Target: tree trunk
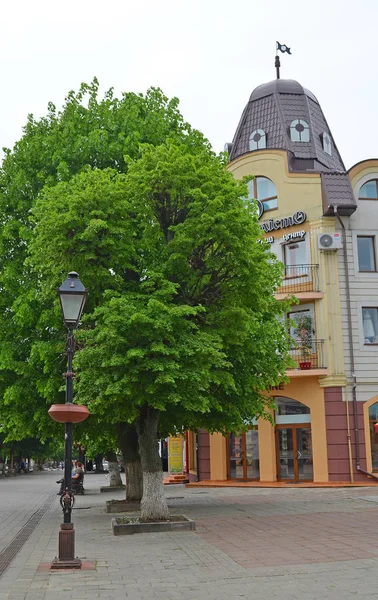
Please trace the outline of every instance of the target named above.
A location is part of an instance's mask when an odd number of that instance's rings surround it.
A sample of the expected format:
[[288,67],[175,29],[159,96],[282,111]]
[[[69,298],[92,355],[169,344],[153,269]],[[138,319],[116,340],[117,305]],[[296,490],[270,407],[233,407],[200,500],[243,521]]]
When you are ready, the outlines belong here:
[[138,437],[135,425],[131,425],[126,423],[119,423],[117,426],[117,433],[119,448],[120,448],[124,459],[126,479],[126,500],[129,501],[140,502],[143,494],[143,477],[139,450]]
[[10,453],[10,470],[9,468],[10,475],[14,475],[15,474],[14,467],[14,455],[13,448],[11,448]]
[[109,486],[122,486],[123,484],[120,473],[119,466],[116,454],[113,450],[108,450],[105,454],[106,459],[108,460],[109,468]]
[[102,464],[103,454],[99,454],[95,456],[96,473],[103,472],[103,466]]
[[162,520],[167,520],[170,516],[164,493],[162,463],[158,449],[158,427],[159,411],[145,405],[141,410],[137,422],[137,426],[139,445],[143,474],[143,495],[141,503],[141,515],[140,520],[143,522]]

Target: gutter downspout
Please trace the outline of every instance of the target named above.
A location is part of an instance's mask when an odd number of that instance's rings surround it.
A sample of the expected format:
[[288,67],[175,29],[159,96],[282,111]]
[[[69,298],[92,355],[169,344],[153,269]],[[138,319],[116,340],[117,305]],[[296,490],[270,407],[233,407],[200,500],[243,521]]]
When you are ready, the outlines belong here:
[[[352,375],[353,381],[352,392],[352,396],[354,423],[356,454],[356,470],[372,477],[378,480],[378,476],[363,469],[360,465],[358,417],[356,391],[357,381],[355,371],[355,366],[353,342],[351,309],[350,292],[350,284],[347,252],[346,231],[345,226],[339,214],[337,205],[332,205],[334,210],[335,215],[342,228],[343,244],[343,254],[345,275],[346,287],[347,315],[348,321],[348,330],[350,357]],[[348,448],[350,464],[352,466],[351,444],[350,431],[347,383],[346,385],[346,399]],[[351,482],[353,482],[353,468],[351,471]]]
[[[347,252],[346,239],[346,232],[344,224],[339,214],[337,205],[333,205],[334,213],[340,224],[342,229],[343,247],[343,253],[346,288],[347,314],[348,322],[348,333],[350,354],[351,368],[353,380],[352,396],[354,420],[356,448],[356,467],[359,471],[359,437],[357,416],[356,393],[356,385],[355,368],[354,353],[352,331],[351,305],[350,298],[350,284]],[[347,437],[349,461],[351,482],[354,482],[351,439],[348,387],[348,383],[346,383],[346,396]]]

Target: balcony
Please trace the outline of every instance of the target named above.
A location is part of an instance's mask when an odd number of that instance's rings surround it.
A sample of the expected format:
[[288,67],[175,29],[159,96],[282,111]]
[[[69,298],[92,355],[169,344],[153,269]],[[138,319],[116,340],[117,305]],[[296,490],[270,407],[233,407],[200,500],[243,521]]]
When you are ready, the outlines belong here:
[[282,285],[277,289],[276,298],[280,300],[292,295],[296,296],[301,301],[305,301],[314,299],[323,298],[323,293],[319,291],[318,274],[319,265],[298,265],[290,266],[284,265],[284,279]]
[[290,352],[291,358],[293,359],[297,366],[287,371],[287,374],[290,378],[302,376],[326,376],[328,373],[324,353],[324,340],[311,340],[308,346],[303,345],[299,342],[297,347],[292,349]]

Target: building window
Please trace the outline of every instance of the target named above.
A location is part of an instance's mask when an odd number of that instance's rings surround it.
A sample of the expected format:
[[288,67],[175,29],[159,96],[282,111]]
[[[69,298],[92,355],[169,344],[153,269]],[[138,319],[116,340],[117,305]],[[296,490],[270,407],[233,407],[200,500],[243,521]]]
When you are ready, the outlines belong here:
[[378,403],[375,403],[369,407],[369,424],[371,447],[372,467],[373,471],[378,471]]
[[306,240],[297,241],[297,242],[284,245],[284,261],[285,267],[288,267],[287,271],[293,275],[296,271],[293,267],[302,266],[306,264],[306,254],[307,256],[306,247]]
[[253,131],[249,139],[249,148],[251,151],[261,149],[265,149],[266,147],[266,135],[265,131],[261,129],[256,129],[258,130]]
[[311,340],[314,333],[314,321],[312,311],[308,309],[289,312],[287,315],[288,320],[291,321],[290,326],[289,332],[290,336],[296,343],[300,343],[302,339]]
[[249,191],[248,198],[258,200],[262,203],[265,211],[271,210],[277,208],[278,204],[277,197],[277,191],[274,183],[269,179],[265,177],[256,177],[252,181],[248,182],[248,189]]
[[310,142],[310,131],[309,126],[307,122],[301,119],[295,119],[290,125],[290,135],[291,141],[296,142]]
[[361,187],[358,195],[360,200],[378,200],[378,179],[374,179],[367,182],[363,185]]
[[375,247],[375,236],[357,236],[358,263],[360,273],[361,272],[376,272]]
[[322,143],[324,152],[331,156],[332,154],[332,148],[331,139],[328,133],[324,132],[322,135]]
[[364,341],[364,345],[374,344],[378,344],[378,308],[374,307],[375,308],[362,308],[363,327]]

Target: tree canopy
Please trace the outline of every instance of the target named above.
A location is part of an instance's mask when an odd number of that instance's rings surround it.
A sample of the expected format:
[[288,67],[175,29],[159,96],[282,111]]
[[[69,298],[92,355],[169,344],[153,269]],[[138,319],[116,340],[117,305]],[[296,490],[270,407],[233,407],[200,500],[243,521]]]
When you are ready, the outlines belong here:
[[[29,116],[21,138],[12,149],[5,149],[5,157],[0,170],[0,260],[0,424],[5,435],[14,439],[21,439],[26,436],[48,437],[56,426],[47,415],[47,409],[51,401],[63,401],[63,382],[61,374],[65,369],[65,353],[63,327],[53,298],[47,295],[41,283],[41,276],[29,260],[29,245],[35,221],[29,218],[38,196],[62,182],[69,182],[72,177],[89,169],[112,169],[120,173],[127,172],[127,157],[137,158],[140,154],[140,143],[161,144],[169,137],[188,144],[193,150],[207,144],[202,135],[185,123],[178,109],[178,99],[169,99],[158,89],[152,88],[145,94],[124,93],[119,99],[115,97],[112,88],[100,98],[98,82],[95,78],[91,84],[82,84],[77,92],[70,91],[61,110],[49,103],[47,115],[39,119]],[[72,250],[78,253],[87,266],[91,264],[91,243],[98,238],[96,252],[103,253],[103,261],[110,249],[106,244],[106,236],[115,243],[114,232],[106,233],[106,226],[97,215],[97,221],[93,220],[79,251],[75,234],[76,223],[71,223]],[[91,284],[90,306],[94,307],[103,290],[111,286],[109,271],[104,280],[106,267],[102,270],[90,270]],[[54,267],[54,284],[59,285],[72,265],[66,266],[59,263]],[[61,269],[58,282],[57,269]]]

